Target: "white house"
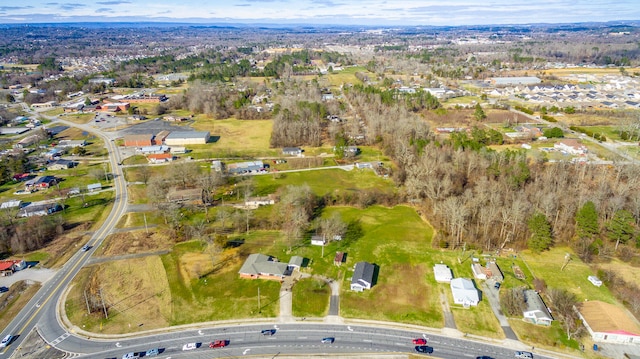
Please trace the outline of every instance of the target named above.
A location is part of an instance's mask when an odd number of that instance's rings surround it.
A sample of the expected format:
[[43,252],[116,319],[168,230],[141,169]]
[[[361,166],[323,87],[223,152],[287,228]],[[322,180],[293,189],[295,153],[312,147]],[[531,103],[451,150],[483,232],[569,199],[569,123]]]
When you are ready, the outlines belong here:
[[523,320],[532,323],[541,325],[550,326],[553,319],[548,309],[542,300],[537,292],[533,290],[524,290],[524,298],[526,307],[523,311]]
[[450,285],[454,301],[454,303],[462,305],[466,307],[471,306],[477,306],[480,300],[479,293],[474,284],[472,280],[465,278],[456,278],[451,280]]
[[486,280],[487,278],[486,272],[483,266],[478,263],[472,263],[471,266],[472,271],[475,279]]
[[327,242],[325,236],[313,235],[311,238],[311,245],[324,246]]
[[599,301],[588,301],[581,304],[579,311],[579,315],[592,338],[594,342],[606,343],[629,344],[640,345],[640,328],[637,323],[627,311],[615,305]]
[[370,289],[372,287],[375,268],[373,264],[364,261],[362,262],[358,262],[355,266],[354,273],[352,277],[351,284],[351,290],[356,291],[362,291],[366,289]]
[[453,275],[451,270],[447,265],[443,264],[435,264],[433,268],[434,272],[434,275],[437,282],[446,283],[450,283],[453,278]]
[[586,154],[589,150],[587,148],[575,139],[565,139],[553,145],[555,149],[569,153],[569,154],[578,155]]

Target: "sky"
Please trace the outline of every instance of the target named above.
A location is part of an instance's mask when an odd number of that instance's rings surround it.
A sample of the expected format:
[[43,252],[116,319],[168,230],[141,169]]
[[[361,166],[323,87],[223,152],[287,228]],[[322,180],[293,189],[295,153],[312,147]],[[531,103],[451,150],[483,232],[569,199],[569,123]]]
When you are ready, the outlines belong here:
[[375,25],[385,26],[408,25],[443,26],[506,24],[601,22],[620,20],[640,20],[640,0],[634,0],[330,0],[77,0],[63,1],[41,0],[0,0],[0,23],[98,22],[122,22],[137,21],[209,23],[207,24],[236,23],[347,25]]

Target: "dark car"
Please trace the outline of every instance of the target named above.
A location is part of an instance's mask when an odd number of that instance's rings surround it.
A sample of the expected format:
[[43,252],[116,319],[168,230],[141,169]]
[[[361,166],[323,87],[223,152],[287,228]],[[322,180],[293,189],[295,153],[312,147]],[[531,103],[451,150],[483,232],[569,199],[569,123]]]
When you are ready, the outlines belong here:
[[271,336],[275,334],[276,332],[276,330],[274,329],[266,329],[261,331],[261,334],[267,336]]
[[433,353],[433,348],[429,346],[421,345],[423,346],[415,346],[415,351],[419,353],[424,353],[429,354]]
[[1,286],[0,289],[0,293],[3,293],[9,291],[9,288],[5,286]]
[[492,357],[488,356],[480,356],[476,357],[476,359],[493,359]]
[[496,289],[500,289],[501,285],[501,284],[500,282],[496,282],[494,285],[495,290]]

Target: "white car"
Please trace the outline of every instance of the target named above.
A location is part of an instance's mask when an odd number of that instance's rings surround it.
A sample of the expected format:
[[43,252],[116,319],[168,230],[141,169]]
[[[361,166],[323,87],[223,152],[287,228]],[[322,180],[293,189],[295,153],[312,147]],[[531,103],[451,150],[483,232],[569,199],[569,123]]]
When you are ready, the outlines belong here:
[[140,356],[133,352],[131,352],[122,356],[122,359],[138,359],[139,357]]
[[11,342],[13,338],[13,336],[12,335],[8,335],[4,337],[0,343],[0,347],[7,347]]
[[188,343],[184,345],[183,346],[182,350],[185,351],[197,349],[197,343]]

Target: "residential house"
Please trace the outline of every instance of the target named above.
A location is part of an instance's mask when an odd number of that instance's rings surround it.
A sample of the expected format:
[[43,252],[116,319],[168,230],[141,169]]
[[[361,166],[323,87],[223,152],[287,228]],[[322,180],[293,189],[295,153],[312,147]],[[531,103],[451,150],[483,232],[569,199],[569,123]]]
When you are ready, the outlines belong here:
[[283,281],[285,276],[290,275],[289,265],[286,263],[278,262],[276,258],[262,254],[255,253],[248,256],[244,263],[239,271],[240,278],[276,280]]
[[52,162],[47,165],[47,170],[65,170],[71,168],[75,166],[75,162],[69,160],[63,159],[59,159]]
[[578,141],[574,139],[565,139],[554,144],[554,148],[561,151],[566,152],[573,155],[583,155],[588,152],[587,148]]
[[524,290],[524,299],[526,307],[523,311],[523,320],[531,323],[541,325],[550,326],[553,319],[547,307],[538,293],[534,290]]
[[173,154],[169,153],[160,153],[158,154],[151,154],[147,155],[147,160],[148,158],[149,163],[156,164],[168,162],[170,162],[174,160],[174,158]]
[[17,216],[20,217],[45,216],[62,210],[64,208],[60,204],[56,203],[33,203],[21,208],[18,212]]
[[57,179],[53,176],[41,176],[25,182],[25,188],[28,190],[46,189],[57,184]]
[[22,149],[30,146],[38,142],[41,138],[41,136],[36,134],[37,135],[31,135],[24,138],[19,141],[14,147],[17,148]]
[[0,204],[0,209],[6,209],[17,208],[21,206],[22,202],[21,200],[9,200],[11,201],[4,202]]
[[231,163],[226,165],[227,171],[229,174],[233,174],[252,173],[258,172],[264,169],[264,165],[262,161],[247,161],[249,162]]
[[475,286],[472,280],[465,278],[453,278],[450,283],[450,287],[452,292],[454,303],[462,305],[466,307],[471,306],[477,306],[480,300],[480,296],[478,291]]
[[504,279],[504,277],[500,269],[495,261],[488,261],[486,266],[486,270],[485,270],[487,278],[494,280],[498,282],[502,282]]
[[447,265],[443,264],[435,264],[433,268],[434,272],[435,279],[437,282],[444,283],[450,283],[453,278],[453,275],[451,270]]
[[629,344],[640,345],[640,328],[634,318],[624,309],[619,306],[599,301],[587,301],[580,304],[579,315],[594,342],[606,343]]
[[285,155],[294,156],[298,156],[302,155],[303,151],[300,147],[284,147],[282,151],[282,154]]
[[87,191],[90,193],[94,192],[99,191],[103,188],[102,187],[101,183],[93,183],[95,184],[91,184],[87,185]]
[[61,148],[69,148],[82,147],[87,145],[87,142],[84,140],[59,140],[58,143],[56,147]]
[[327,244],[327,241],[324,235],[313,235],[311,238],[311,245],[323,246]]
[[356,263],[353,275],[351,281],[351,290],[360,292],[366,289],[371,289],[373,283],[373,279],[375,270],[375,266],[373,264],[364,261]]
[[22,270],[27,268],[27,264],[26,261],[22,260],[3,260],[1,261],[0,262],[0,276],[8,276],[13,274],[14,272]]
[[276,200],[276,196],[272,194],[267,196],[261,197],[251,197],[246,199],[245,202],[245,206],[251,208],[257,208],[260,206],[267,205],[271,205],[275,204]]
[[486,280],[487,278],[486,272],[484,268],[480,265],[480,263],[475,262],[471,264],[471,268],[475,279]]
[[48,160],[53,160],[58,158],[64,154],[66,152],[64,148],[59,148],[57,147],[50,150],[43,154],[43,158],[44,157]]

